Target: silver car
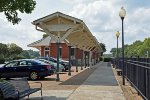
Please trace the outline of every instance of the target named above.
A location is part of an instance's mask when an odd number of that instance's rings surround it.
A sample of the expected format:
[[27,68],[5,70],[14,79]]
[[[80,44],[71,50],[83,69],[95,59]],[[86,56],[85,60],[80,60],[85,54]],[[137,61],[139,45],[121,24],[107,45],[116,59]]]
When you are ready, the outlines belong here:
[[[43,59],[36,59],[42,61],[45,63],[49,64],[55,68],[56,71],[57,67],[57,63],[47,60]],[[59,72],[64,72],[65,71],[65,67],[61,64],[59,64]]]

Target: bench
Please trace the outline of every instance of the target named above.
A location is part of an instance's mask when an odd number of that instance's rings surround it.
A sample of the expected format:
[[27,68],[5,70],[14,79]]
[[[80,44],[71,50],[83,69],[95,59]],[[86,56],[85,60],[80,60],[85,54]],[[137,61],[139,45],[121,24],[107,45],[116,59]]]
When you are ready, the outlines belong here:
[[29,95],[38,91],[41,91],[41,99],[42,97],[42,83],[40,82],[33,82],[35,83],[39,83],[40,85],[40,87],[38,88],[31,88],[26,78],[22,78],[20,79],[16,79],[8,81],[10,82],[6,81],[0,82],[0,89],[2,93],[4,99],[7,100],[13,100],[13,99],[17,100],[15,99],[19,100],[21,98],[28,96],[29,99]]

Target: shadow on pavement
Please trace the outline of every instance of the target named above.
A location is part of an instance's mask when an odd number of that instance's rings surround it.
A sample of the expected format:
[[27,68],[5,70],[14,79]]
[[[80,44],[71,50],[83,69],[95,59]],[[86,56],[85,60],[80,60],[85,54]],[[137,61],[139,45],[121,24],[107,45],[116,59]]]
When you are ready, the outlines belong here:
[[80,73],[65,81],[59,84],[60,85],[81,85],[91,74],[92,73],[97,69],[94,67],[92,68],[87,69]]

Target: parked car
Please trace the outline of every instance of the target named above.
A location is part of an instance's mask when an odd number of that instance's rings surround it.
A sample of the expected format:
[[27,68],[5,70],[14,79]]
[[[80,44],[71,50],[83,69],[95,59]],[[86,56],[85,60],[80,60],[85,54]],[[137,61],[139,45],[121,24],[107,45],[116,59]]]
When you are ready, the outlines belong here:
[[48,60],[53,62],[57,62],[57,60],[55,58],[51,57],[38,57],[34,59],[43,59]]
[[[61,59],[60,60],[62,64],[63,65],[64,65],[66,70],[68,70],[69,66],[69,61],[68,61]],[[71,66],[72,66],[72,65],[71,64]]]
[[44,78],[45,77],[53,74],[54,73],[52,69],[51,70],[51,66],[41,61],[33,59],[21,59],[23,60],[18,60],[10,61],[10,62],[6,64],[1,67],[0,68],[0,78],[13,78],[24,77],[28,77],[32,80],[36,80],[40,78]]
[[[57,68],[57,63],[47,60],[43,59],[36,59],[42,61],[50,65],[51,67],[52,65],[52,68],[55,72]],[[65,67],[63,65],[59,64],[59,71],[61,72],[65,71]]]
[[[69,66],[69,61],[64,60],[60,59],[59,58],[59,63],[65,67],[65,71],[68,70]],[[57,59],[52,57],[39,57],[35,59],[43,59],[51,61],[57,63]]]

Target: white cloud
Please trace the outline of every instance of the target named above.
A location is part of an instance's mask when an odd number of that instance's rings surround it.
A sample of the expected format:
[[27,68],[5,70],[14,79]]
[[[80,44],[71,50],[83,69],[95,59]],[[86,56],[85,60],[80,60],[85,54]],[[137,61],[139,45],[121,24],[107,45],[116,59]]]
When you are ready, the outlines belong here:
[[[87,25],[93,34],[94,35],[96,36],[99,41],[105,43],[107,48],[107,53],[109,52],[111,48],[116,47],[116,38],[115,33],[119,30],[121,34],[121,19],[120,19],[118,14],[121,7],[120,3],[119,3],[112,1],[106,0],[103,0],[99,1],[95,1],[87,3],[81,3],[83,4],[78,3],[76,6],[75,4],[73,10],[70,14],[73,16],[83,19],[83,20]],[[131,44],[133,42],[138,39],[141,40],[142,40],[147,37],[150,36],[150,30],[149,32],[150,26],[148,25],[150,21],[149,22],[150,14],[149,16],[150,11],[149,10],[150,8],[148,9],[141,7],[138,8],[139,7],[135,5],[135,7],[138,9],[134,10],[130,9],[128,12],[128,9],[132,8],[128,6],[129,8],[125,8],[127,9],[127,15],[125,18],[124,22],[125,32],[125,44],[127,43]],[[121,36],[120,34],[119,45],[121,48]],[[126,7],[128,5],[125,5]]]
[[77,17],[83,20],[87,25],[93,34],[97,38],[99,42],[101,42],[105,43],[108,51],[109,52],[111,47],[115,46],[115,37],[116,27],[118,27],[118,23],[115,21],[116,17],[117,16],[119,20],[120,20],[114,9],[116,9],[119,7],[117,6],[114,7],[112,4],[112,2],[108,1],[100,0],[102,1],[94,1],[87,4],[81,4],[75,5],[73,10],[70,14],[73,16]]
[[10,23],[6,21],[8,20],[0,18],[1,23],[0,26],[1,26],[0,31],[0,42],[3,43],[14,43],[18,45],[24,49],[28,49],[27,44],[31,43],[32,42],[36,41],[42,37],[42,32],[41,34],[36,31],[35,30],[35,29],[33,25],[27,25],[23,24],[13,25]]
[[[47,0],[42,1],[40,0],[36,0],[37,4],[35,9],[32,14],[18,14],[21,16],[22,20],[19,24],[20,25],[13,25],[7,21],[4,15],[0,16],[0,42],[5,43],[9,43],[13,42],[25,49],[28,49],[27,44],[34,42],[41,38],[43,33],[36,31],[34,25],[31,24],[32,21],[44,16],[52,13],[56,11],[60,11],[66,14],[68,14],[83,20],[89,28],[90,30],[97,39],[98,41],[103,43],[106,44],[107,49],[107,53],[109,52],[111,48],[116,47],[116,37],[115,35],[116,31],[120,31],[121,34],[121,19],[120,19],[118,14],[121,7],[122,6],[124,6],[127,12],[127,14],[124,21],[125,39],[125,44],[127,43],[131,44],[133,42],[138,39],[142,40],[147,37],[150,37],[150,24],[149,26],[150,20],[149,21],[150,15],[150,7],[146,0],[141,2],[143,3],[136,3],[142,1],[138,0],[136,1],[138,2],[133,2],[129,0],[124,1],[100,0],[53,0],[55,1]],[[121,36],[120,34],[119,43],[120,48],[121,46]]]
[[149,31],[150,27],[149,25],[150,21],[149,19],[150,17],[149,12],[150,14],[150,8],[138,8],[137,10],[132,12],[130,14],[129,13],[127,17],[128,17],[126,21],[125,19],[126,23],[126,27],[125,25],[126,29],[126,37],[127,43],[130,43],[135,41],[136,40],[144,40],[144,38],[149,37],[150,37],[150,29]]

